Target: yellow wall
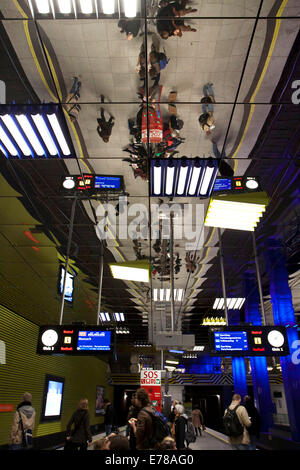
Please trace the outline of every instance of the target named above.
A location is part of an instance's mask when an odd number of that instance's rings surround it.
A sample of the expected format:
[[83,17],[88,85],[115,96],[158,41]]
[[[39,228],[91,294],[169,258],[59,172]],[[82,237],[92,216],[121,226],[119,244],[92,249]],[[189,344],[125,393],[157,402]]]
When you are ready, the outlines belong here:
[[[36,410],[37,416],[34,437],[65,431],[67,423],[75,409],[80,398],[86,397],[89,401],[90,421],[91,425],[103,423],[103,417],[95,417],[95,407],[96,385],[104,386],[106,397],[113,398],[113,388],[107,385],[107,363],[93,357],[74,357],[40,356],[36,354],[37,339],[39,327],[8,309],[0,305],[0,339],[6,343],[6,364],[0,366],[0,404],[14,404],[14,410],[19,403],[25,390],[33,395],[32,404]],[[61,420],[50,423],[40,423],[40,415],[46,374],[56,375],[65,378],[62,415]],[[13,417],[13,412],[0,412],[0,445],[7,444]]]

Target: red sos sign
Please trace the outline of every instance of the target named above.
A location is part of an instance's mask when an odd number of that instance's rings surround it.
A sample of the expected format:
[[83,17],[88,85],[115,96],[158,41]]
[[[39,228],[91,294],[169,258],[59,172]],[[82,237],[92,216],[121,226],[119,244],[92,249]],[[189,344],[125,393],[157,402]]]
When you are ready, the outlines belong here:
[[143,371],[143,378],[159,378],[159,374],[158,371]]

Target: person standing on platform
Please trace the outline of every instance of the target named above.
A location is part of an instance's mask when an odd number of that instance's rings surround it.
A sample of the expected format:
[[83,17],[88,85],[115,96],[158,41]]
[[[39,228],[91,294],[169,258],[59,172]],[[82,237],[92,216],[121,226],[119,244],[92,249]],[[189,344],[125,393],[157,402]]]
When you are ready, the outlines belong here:
[[195,429],[196,436],[198,436],[198,431],[199,433],[199,438],[202,434],[201,431],[201,427],[204,428],[204,422],[202,413],[199,408],[196,404],[192,412],[192,423]]
[[31,404],[32,399],[32,395],[26,391],[22,398],[22,402],[18,405],[15,413],[11,430],[10,439],[10,450],[23,450],[32,448],[32,434],[34,429],[36,412],[35,411]]
[[[137,419],[140,408],[137,407],[136,402],[136,394],[135,392],[132,396],[131,402],[132,404],[129,410],[127,421],[129,422],[130,419],[133,418]],[[127,433],[128,431],[129,442],[131,451],[132,450],[136,450],[136,438],[132,427],[129,423],[128,425],[129,427]]]
[[[69,451],[86,451],[88,446],[92,445],[92,435],[90,429],[90,420],[88,408],[88,399],[81,399],[79,403],[78,408],[73,414],[67,426],[67,431],[66,444],[64,450]],[[72,431],[72,425],[74,425],[74,429]]]
[[241,396],[238,394],[234,394],[230,405],[225,411],[223,419],[223,423],[225,427],[225,431],[229,437],[229,440],[233,450],[248,450],[250,443],[250,437],[247,428],[250,428],[251,424],[248,413],[245,407],[241,405]]
[[110,435],[112,431],[112,427],[114,423],[114,410],[113,406],[110,401],[110,400],[106,398],[104,401],[104,402],[106,406],[105,410],[105,414],[104,421],[106,437]]
[[244,405],[248,413],[249,417],[251,421],[251,425],[249,429],[248,430],[250,437],[250,441],[249,450],[256,450],[256,442],[260,435],[261,421],[261,419],[258,411],[254,404],[252,398],[248,395],[244,397]]
[[175,407],[175,414],[176,412],[175,421],[175,434],[176,446],[178,450],[186,449],[185,448],[185,433],[188,420],[188,416],[185,414],[185,410],[183,406],[184,405],[177,404]]
[[133,418],[129,421],[132,427],[135,434],[136,440],[136,450],[146,450],[151,448],[151,439],[152,439],[154,430],[153,425],[153,419],[150,414],[155,415],[155,410],[152,406],[149,396],[146,390],[141,388],[136,391],[136,406],[141,409],[138,414],[137,419]]

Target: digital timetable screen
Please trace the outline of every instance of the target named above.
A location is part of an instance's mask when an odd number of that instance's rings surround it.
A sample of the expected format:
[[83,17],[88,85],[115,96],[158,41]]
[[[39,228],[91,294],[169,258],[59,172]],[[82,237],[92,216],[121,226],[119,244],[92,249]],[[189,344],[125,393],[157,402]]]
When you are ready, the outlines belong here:
[[37,354],[50,355],[54,354],[73,355],[91,355],[99,353],[108,352],[111,350],[112,331],[99,326],[61,325],[50,326],[41,326],[38,337]]
[[117,189],[121,189],[121,179],[120,177],[106,176],[96,176],[95,179],[95,183],[94,185],[95,189],[111,189],[115,190]]
[[285,356],[290,354],[289,349],[286,328],[282,326],[250,326],[234,326],[214,327],[210,328],[209,333],[210,354],[214,356]]
[[110,351],[111,335],[111,331],[78,331],[77,348],[78,351]]
[[215,340],[215,347],[216,351],[248,351],[248,347],[247,332],[243,331],[226,331],[222,332],[214,332]]

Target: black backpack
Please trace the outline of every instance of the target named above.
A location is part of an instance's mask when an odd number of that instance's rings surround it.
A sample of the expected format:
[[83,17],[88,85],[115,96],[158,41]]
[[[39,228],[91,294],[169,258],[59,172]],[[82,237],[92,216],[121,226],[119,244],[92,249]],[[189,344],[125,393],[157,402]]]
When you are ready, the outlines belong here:
[[237,405],[234,409],[231,410],[228,408],[223,418],[223,424],[224,432],[227,436],[232,437],[238,437],[242,435],[244,431],[244,427],[243,426],[240,422],[236,412],[237,408],[241,405]]
[[189,420],[187,420],[185,434],[185,439],[189,445],[189,443],[194,443],[196,440],[196,436],[194,427],[191,421]]
[[157,444],[161,442],[162,442],[163,439],[169,435],[169,429],[162,416],[161,415],[152,413],[145,409],[144,410],[152,417],[153,432],[151,437],[148,437],[148,440],[151,447],[153,447]]

